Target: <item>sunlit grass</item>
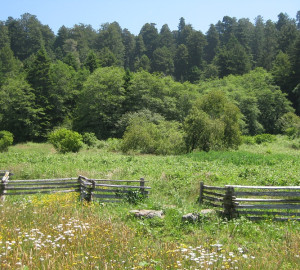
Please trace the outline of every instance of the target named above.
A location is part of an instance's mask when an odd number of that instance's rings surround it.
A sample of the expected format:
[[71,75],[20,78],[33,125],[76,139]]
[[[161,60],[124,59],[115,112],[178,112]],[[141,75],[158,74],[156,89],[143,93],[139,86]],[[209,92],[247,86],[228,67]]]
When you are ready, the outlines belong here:
[[[298,232],[299,224],[291,222],[284,224],[278,224],[266,221],[265,223],[253,223],[243,219],[230,222],[225,222],[216,217],[195,225],[183,224],[179,218],[173,218],[168,214],[164,220],[134,220],[128,217],[124,210],[129,206],[123,205],[114,207],[97,204],[83,204],[77,200],[75,195],[47,195],[39,197],[31,196],[13,201],[7,201],[0,205],[0,269],[283,269],[276,267],[285,265],[285,269],[294,269],[300,262],[299,244],[300,240]],[[167,237],[168,232],[158,231],[157,226],[167,229],[171,226],[177,226],[177,237]],[[177,210],[172,210],[173,217]]]
[[[31,143],[18,145],[10,148],[8,152],[0,156],[0,169],[8,169],[15,174],[12,179],[29,179],[86,176],[92,178],[127,179],[137,179],[144,177],[152,188],[148,199],[134,206],[126,203],[117,204],[81,203],[77,193],[45,195],[19,196],[8,196],[0,207],[0,269],[165,269],[297,269],[300,264],[300,223],[291,221],[283,223],[266,220],[259,223],[251,222],[243,218],[227,222],[214,215],[196,224],[183,223],[181,217],[186,213],[199,211],[201,207],[196,203],[199,195],[199,181],[212,185],[237,184],[262,185],[300,185],[300,158],[299,151],[291,149],[287,139],[279,136],[276,142],[259,146],[243,145],[239,151],[208,152],[194,153],[179,156],[125,155],[100,149],[85,149],[76,154],[72,153],[63,155],[56,153],[51,145]],[[162,209],[165,214],[165,219],[134,219],[128,212],[133,209]]]

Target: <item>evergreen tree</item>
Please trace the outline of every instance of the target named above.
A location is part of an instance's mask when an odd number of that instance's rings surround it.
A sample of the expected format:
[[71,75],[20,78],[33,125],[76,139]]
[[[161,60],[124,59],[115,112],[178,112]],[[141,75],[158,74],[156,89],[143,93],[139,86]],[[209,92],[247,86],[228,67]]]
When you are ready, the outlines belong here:
[[175,48],[175,40],[173,34],[170,30],[167,24],[164,24],[161,29],[160,31],[159,38],[159,47],[164,47],[164,46],[168,48],[172,54],[174,54]]
[[151,69],[151,62],[149,58],[145,54],[143,55],[139,58],[137,58],[134,64],[134,69],[137,71],[143,70],[148,71],[152,70]]
[[97,58],[96,53],[95,55],[94,51],[90,51],[89,54],[88,54],[86,59],[84,65],[90,72],[91,73],[92,73],[100,66],[99,61]]
[[35,94],[35,107],[39,112],[39,121],[38,125],[40,129],[39,138],[45,138],[47,134],[53,127],[51,121],[53,117],[53,105],[49,102],[50,92],[52,87],[52,83],[50,75],[50,70],[51,62],[44,48],[43,48],[38,51],[32,64],[29,68],[28,72],[27,79],[33,89],[33,93]]
[[8,45],[7,45],[0,49],[0,88],[5,79],[7,78],[13,75],[14,75],[18,74],[21,68],[21,63],[16,59],[15,58],[12,51]]
[[83,62],[86,58],[91,49],[94,49],[97,37],[97,33],[96,32],[92,27],[91,25],[87,25],[80,23],[82,24],[75,24],[70,30],[69,34],[70,38],[76,41],[77,46],[76,46],[80,61]]
[[179,81],[184,81],[187,79],[188,65],[188,60],[189,58],[188,51],[187,47],[183,44],[180,44],[177,49],[174,61],[175,69],[175,78]]
[[209,29],[206,34],[206,37],[207,43],[204,50],[205,54],[205,60],[209,63],[211,63],[216,54],[220,44],[219,35],[214,25],[212,24],[211,24]]
[[1,49],[6,46],[10,46],[10,42],[8,28],[4,23],[5,22],[0,21],[0,49]]
[[134,64],[135,54],[136,42],[135,37],[133,34],[132,35],[128,29],[124,29],[122,33],[122,37],[123,43],[125,49],[124,58],[124,65],[125,69],[135,70],[134,69]]
[[116,56],[114,54],[109,48],[106,47],[102,49],[98,52],[99,58],[100,66],[105,67],[113,66],[117,66],[118,65],[118,61]]
[[272,67],[272,63],[274,60],[278,52],[278,33],[275,25],[272,21],[268,20],[265,25],[264,34],[264,39],[263,54],[262,61],[261,63],[264,68],[269,71]]
[[246,52],[244,48],[237,40],[234,36],[232,36],[229,41],[226,47],[224,47],[220,49],[216,57],[216,63],[219,68],[219,74],[221,78],[230,74],[241,75],[246,73],[250,71],[251,65],[249,57]]
[[97,43],[97,49],[100,51],[105,48],[108,48],[113,54],[116,58],[116,64],[123,67],[124,61],[125,48],[122,39],[122,30],[118,23],[114,22],[110,24],[107,23],[102,25],[101,29],[100,29],[98,38]]
[[45,46],[45,41],[43,38],[42,25],[35,16],[28,13],[24,13],[26,14],[21,15],[21,18],[16,20],[11,17],[10,16],[6,22],[7,28],[8,26],[11,48],[13,51],[15,56],[22,61],[29,57],[32,54],[37,52],[41,47],[41,46]]
[[192,67],[197,66],[195,67],[201,68],[203,63],[204,53],[204,49],[206,45],[206,41],[205,37],[202,33],[201,31],[194,31],[188,36],[186,45],[188,49],[189,53],[189,66]]
[[148,24],[150,23],[147,23],[141,28],[140,33],[140,34],[143,39],[144,44],[146,49],[146,52],[145,53],[149,59],[152,59],[153,53],[156,49],[158,47],[159,41],[159,37],[157,29],[154,23]]
[[259,17],[256,17],[255,22],[254,36],[252,42],[252,56],[253,54],[254,67],[261,67],[263,66],[264,52],[263,54],[264,46],[264,24],[263,19],[261,16],[257,16]]
[[251,41],[253,36],[254,30],[254,25],[247,19],[244,18],[239,20],[235,31],[235,35],[240,44],[244,47],[248,55],[250,56],[251,52]]
[[173,74],[174,70],[174,64],[172,54],[170,50],[166,47],[164,45],[164,47],[156,49],[153,53],[152,70],[155,71],[164,73],[165,75],[169,75]]
[[278,20],[276,24],[276,28],[278,29],[279,34],[278,40],[278,44],[279,48],[282,52],[287,53],[291,50],[294,42],[297,36],[297,27],[294,20],[289,18],[290,17],[286,14],[280,13],[278,16]]
[[66,40],[70,39],[70,30],[66,27],[63,24],[63,26],[59,28],[57,35],[54,42],[54,50],[58,59],[62,60],[63,58],[66,54],[63,48],[64,44],[65,44]]

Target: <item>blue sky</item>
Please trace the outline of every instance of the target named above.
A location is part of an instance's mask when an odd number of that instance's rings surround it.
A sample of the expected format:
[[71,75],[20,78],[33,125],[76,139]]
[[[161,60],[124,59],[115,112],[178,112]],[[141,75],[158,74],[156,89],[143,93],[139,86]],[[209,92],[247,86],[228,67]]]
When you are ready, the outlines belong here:
[[195,30],[200,30],[204,33],[207,31],[211,23],[215,24],[225,16],[240,18],[249,18],[253,23],[256,16],[260,15],[266,20],[270,19],[273,21],[277,21],[277,15],[281,12],[287,13],[290,17],[295,18],[297,11],[300,10],[300,0],[201,0],[96,0],[0,0],[0,20],[4,21],[10,16],[14,18],[19,18],[21,14],[28,13],[36,15],[42,24],[48,24],[55,33],[63,25],[70,27],[77,23],[90,24],[94,29],[98,30],[102,23],[117,21],[122,28],[126,28],[136,36],[145,23],[156,23],[158,31],[163,24],[168,24],[171,30],[176,30],[179,22],[180,17],[184,17],[186,22],[192,24]]

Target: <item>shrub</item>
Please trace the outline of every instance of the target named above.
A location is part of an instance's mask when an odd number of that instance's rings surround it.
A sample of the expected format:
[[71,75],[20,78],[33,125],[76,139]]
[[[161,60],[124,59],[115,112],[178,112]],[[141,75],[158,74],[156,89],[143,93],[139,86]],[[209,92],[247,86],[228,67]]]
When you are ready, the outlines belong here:
[[266,143],[270,143],[276,141],[276,137],[275,135],[267,134],[261,134],[254,136],[254,140],[256,144]]
[[299,138],[300,136],[300,127],[290,127],[285,130],[285,134],[290,138],[292,139]]
[[109,151],[120,151],[121,149],[121,145],[122,141],[121,139],[113,138],[108,138],[106,142],[106,145],[105,145]]
[[13,134],[11,132],[7,131],[0,131],[0,152],[2,152],[7,151],[9,146],[12,145],[13,141]]
[[184,140],[184,133],[180,129],[180,125],[175,122],[162,121],[157,124],[151,123],[147,119],[143,118],[134,118],[131,123],[127,128],[124,134],[121,149],[124,152],[128,152],[132,150],[138,151],[142,153],[153,154],[160,154],[164,155],[171,154],[178,154],[183,153],[185,149]]
[[63,128],[54,131],[50,133],[49,137],[49,141],[55,148],[59,153],[74,152],[78,152],[81,148],[83,146],[82,137],[79,133]]
[[186,145],[189,152],[195,149],[207,151],[212,150],[217,150],[231,148],[237,148],[241,141],[241,134],[239,125],[241,117],[241,113],[237,107],[227,99],[224,93],[220,91],[212,91],[205,95],[200,99],[196,101],[194,106],[190,113],[186,118],[184,124],[184,129],[186,133]]
[[83,144],[84,143],[90,147],[95,147],[97,144],[98,140],[94,133],[90,132],[87,132],[82,135],[83,140]]
[[250,145],[254,145],[255,143],[254,137],[250,136],[242,136],[242,143]]
[[291,148],[296,150],[300,150],[300,140],[299,139],[295,141],[291,144]]
[[291,112],[289,112],[285,114],[279,119],[278,124],[279,125],[282,132],[283,132],[291,138],[291,139],[298,138],[300,137],[300,117],[295,114]]
[[97,147],[98,149],[102,149],[108,146],[107,142],[104,140],[98,140]]
[[157,113],[155,113],[147,109],[142,109],[142,110],[135,112],[128,112],[122,115],[122,116],[119,120],[116,125],[117,132],[117,136],[121,137],[123,136],[126,129],[130,124],[133,120],[135,118],[143,118],[149,122],[156,124],[166,119],[163,116]]

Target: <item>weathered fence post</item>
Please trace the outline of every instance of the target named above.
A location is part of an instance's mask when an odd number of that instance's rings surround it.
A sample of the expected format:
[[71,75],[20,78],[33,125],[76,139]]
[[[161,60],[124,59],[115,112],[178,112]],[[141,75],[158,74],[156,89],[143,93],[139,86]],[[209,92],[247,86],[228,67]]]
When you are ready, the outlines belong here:
[[144,186],[145,188],[145,182],[144,178],[140,178],[140,192],[144,197],[146,194],[146,192]]
[[200,182],[200,189],[199,200],[199,204],[202,204],[203,202],[203,198],[204,184],[203,182]]
[[223,206],[224,210],[223,215],[229,220],[238,216],[238,214],[236,211],[234,199],[235,199],[234,194],[234,188],[230,186],[226,186],[226,192],[223,201]]
[[6,171],[1,181],[0,192],[0,200],[3,201],[5,200],[6,187],[7,181],[8,183],[9,175],[10,175],[9,171]]
[[79,186],[80,198],[81,202],[84,197],[83,193],[82,178],[80,174],[78,177],[78,181],[77,179]]
[[94,180],[89,180],[88,178],[88,183],[89,181],[92,185],[88,187],[87,188],[87,193],[85,199],[87,202],[91,202],[92,200],[92,198],[93,192],[95,188],[95,184],[96,184]]

